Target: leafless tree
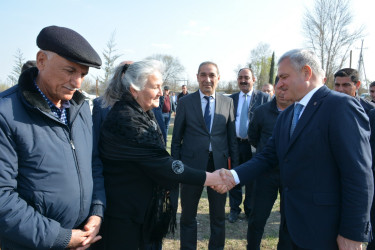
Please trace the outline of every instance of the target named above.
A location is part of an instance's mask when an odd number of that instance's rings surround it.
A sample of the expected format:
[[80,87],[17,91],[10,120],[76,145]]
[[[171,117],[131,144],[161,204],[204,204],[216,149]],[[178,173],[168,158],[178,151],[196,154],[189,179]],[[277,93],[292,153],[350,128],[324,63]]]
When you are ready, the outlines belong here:
[[236,80],[238,76],[238,72],[241,71],[239,70],[245,67],[240,64],[239,63],[236,67],[236,68],[233,69],[234,75],[235,73],[235,76]]
[[303,19],[303,32],[306,38],[307,46],[315,52],[319,57],[321,61],[323,69],[326,71],[327,80],[326,84],[332,88],[333,84],[333,74],[342,67],[347,58],[350,48],[354,42],[363,37],[364,27],[354,28],[352,25],[353,18],[352,11],[350,4],[350,0],[316,0],[312,9],[306,9]]
[[88,93],[89,94],[95,95],[96,93],[96,87],[93,81],[89,77],[85,77],[81,85],[81,90],[82,90]]
[[164,85],[168,85],[173,91],[181,90],[175,85],[177,85],[176,81],[181,79],[182,72],[183,74],[185,70],[185,69],[183,65],[180,63],[179,59],[174,57],[170,55],[158,54],[156,54],[146,58],[147,59],[153,59],[158,60],[164,63],[165,69],[164,76],[163,74],[163,79]]
[[14,60],[15,66],[14,64],[12,72],[9,76],[8,74],[8,79],[10,82],[12,86],[16,84],[17,84],[19,76],[20,76],[25,59],[23,58],[23,54],[20,49],[17,49],[16,53],[14,56]]

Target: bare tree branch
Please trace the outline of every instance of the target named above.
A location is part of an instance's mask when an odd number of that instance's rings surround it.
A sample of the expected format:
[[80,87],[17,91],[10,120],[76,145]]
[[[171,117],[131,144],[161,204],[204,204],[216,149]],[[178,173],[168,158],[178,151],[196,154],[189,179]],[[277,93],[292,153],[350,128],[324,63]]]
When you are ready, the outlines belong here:
[[326,72],[327,80],[327,84],[329,87],[333,87],[333,75],[338,69],[342,67],[347,58],[350,48],[355,42],[363,37],[364,27],[354,28],[352,27],[353,17],[349,0],[316,0],[312,9],[306,9],[303,19],[302,29],[306,40],[307,46],[315,52],[320,58],[323,68]]
[[165,69],[163,76],[163,81],[164,85],[168,85],[171,89],[175,91],[177,86],[176,85],[177,80],[181,79],[181,74],[184,73],[185,69],[183,65],[180,63],[179,59],[174,57],[170,55],[158,54],[156,54],[146,58],[147,59],[153,59],[158,60],[164,63]]

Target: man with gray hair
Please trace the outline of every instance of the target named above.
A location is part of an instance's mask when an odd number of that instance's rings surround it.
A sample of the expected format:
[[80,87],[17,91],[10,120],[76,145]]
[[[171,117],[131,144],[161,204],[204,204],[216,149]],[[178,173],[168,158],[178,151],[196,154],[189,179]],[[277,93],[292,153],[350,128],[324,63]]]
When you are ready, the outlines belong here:
[[105,196],[102,169],[92,168],[92,123],[90,110],[84,96],[78,91],[84,78],[88,73],[90,67],[100,68],[101,60],[98,54],[82,36],[71,29],[55,26],[50,26],[41,30],[37,38],[37,44],[40,49],[36,57],[36,67],[32,67],[24,71],[19,78],[18,84],[0,94],[0,227],[1,249],[85,249],[101,238],[98,234],[105,206]]
[[270,95],[271,99],[273,97],[275,93],[274,86],[272,84],[268,83],[267,83],[263,85],[261,91]]
[[370,132],[369,119],[358,101],[350,96],[329,90],[323,83],[324,72],[316,55],[312,52],[305,50],[293,50],[283,54],[278,63],[278,75],[280,79],[276,87],[285,92],[284,97],[295,100],[295,103],[282,112],[279,117],[272,135],[264,149],[251,160],[230,171],[222,170],[222,174],[233,176],[237,183],[245,184],[278,165],[280,169],[280,179],[282,192],[281,203],[282,229],[290,236],[294,249],[361,249],[361,242],[368,241],[371,235],[371,229],[369,213],[373,195],[373,180],[371,166]]

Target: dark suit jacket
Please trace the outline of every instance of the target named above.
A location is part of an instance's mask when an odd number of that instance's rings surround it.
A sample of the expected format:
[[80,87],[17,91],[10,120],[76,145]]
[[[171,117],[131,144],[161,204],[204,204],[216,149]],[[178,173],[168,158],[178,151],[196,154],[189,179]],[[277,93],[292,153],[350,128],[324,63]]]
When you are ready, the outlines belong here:
[[[269,101],[270,101],[270,96],[266,93],[260,91],[254,90],[251,97],[248,113],[249,119],[249,121],[251,121],[255,109],[259,106]],[[236,120],[237,114],[238,104],[239,98],[239,94],[242,92],[236,92],[238,93],[233,94],[230,96],[233,100],[234,106],[234,116]]]
[[307,105],[298,122],[292,137],[289,140],[289,132],[293,114],[293,104],[280,114],[271,138],[263,150],[251,160],[235,168],[242,184],[250,181],[263,172],[279,164],[282,190],[282,208],[286,221],[288,230],[293,241],[301,247],[316,249],[332,249],[337,247],[336,239],[338,234],[355,241],[368,241],[370,232],[369,214],[373,193],[373,179],[371,171],[370,132],[369,120],[363,109],[357,100],[344,94],[333,92],[323,85],[312,97]]
[[357,101],[358,100],[368,116],[370,121],[371,133],[370,140],[371,148],[373,159],[373,170],[375,165],[375,160],[374,158],[375,154],[375,110],[374,112],[375,107],[375,103],[371,102],[357,96],[356,97]]
[[368,116],[370,112],[370,110],[371,110],[375,108],[375,103],[373,103],[357,96],[356,97],[357,101],[358,100]]
[[217,93],[215,98],[215,112],[211,129],[211,133],[207,130],[202,112],[199,90],[194,93],[181,98],[177,106],[177,110],[174,125],[171,149],[172,156],[176,159],[179,159],[186,164],[194,168],[206,170],[208,162],[208,155],[209,145],[211,142],[214,163],[216,169],[224,168],[228,168],[228,157],[231,157],[233,166],[238,165],[238,157],[237,153],[238,147],[235,132],[235,127],[233,111],[233,101],[229,98]]
[[261,151],[271,136],[280,112],[277,108],[276,99],[274,97],[271,101],[259,106],[254,110],[253,117],[249,124],[248,135],[249,143],[256,148],[257,153]]

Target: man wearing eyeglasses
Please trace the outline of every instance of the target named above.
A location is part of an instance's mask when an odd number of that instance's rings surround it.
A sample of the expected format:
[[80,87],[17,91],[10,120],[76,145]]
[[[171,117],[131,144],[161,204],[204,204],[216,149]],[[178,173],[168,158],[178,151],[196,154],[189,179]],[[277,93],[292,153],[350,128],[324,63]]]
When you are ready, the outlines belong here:
[[[267,94],[253,89],[255,78],[250,68],[243,68],[239,70],[237,79],[239,90],[241,91],[230,96],[233,100],[234,104],[234,112],[236,129],[236,133],[238,145],[239,163],[241,164],[251,159],[252,155],[251,146],[248,140],[248,125],[253,115],[254,110],[259,106],[269,101],[271,97]],[[229,192],[230,206],[230,213],[228,218],[229,222],[233,223],[237,221],[241,210],[240,206],[242,202],[242,187],[238,185]],[[251,194],[254,188],[254,182],[245,186],[244,212],[247,218],[249,218],[251,211],[251,201],[252,199]]]

